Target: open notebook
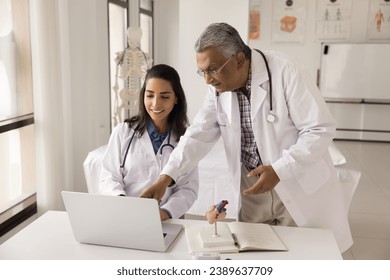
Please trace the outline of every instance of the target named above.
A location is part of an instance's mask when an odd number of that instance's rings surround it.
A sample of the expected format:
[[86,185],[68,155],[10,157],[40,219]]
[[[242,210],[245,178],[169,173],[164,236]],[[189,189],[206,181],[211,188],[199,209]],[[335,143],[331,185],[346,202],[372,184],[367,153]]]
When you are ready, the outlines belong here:
[[[234,253],[253,250],[260,250],[287,251],[287,248],[270,225],[259,223],[229,222],[218,222],[218,233],[222,233],[220,237],[213,237],[214,225],[207,224],[186,226],[185,231],[187,242],[190,253],[210,252],[229,253]],[[219,238],[223,238],[223,241],[219,242]]]
[[163,252],[167,250],[182,230],[182,225],[161,222],[160,217],[158,204],[156,200],[150,199],[131,197],[113,196],[87,193],[62,191],[62,196],[69,218],[75,238],[79,243],[85,243],[110,246]]

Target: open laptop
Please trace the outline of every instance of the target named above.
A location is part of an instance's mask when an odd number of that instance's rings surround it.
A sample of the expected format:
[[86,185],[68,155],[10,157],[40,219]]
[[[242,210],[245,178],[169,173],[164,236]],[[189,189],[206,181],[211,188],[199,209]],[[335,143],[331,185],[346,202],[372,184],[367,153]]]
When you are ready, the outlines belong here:
[[182,230],[183,226],[178,224],[161,223],[158,204],[155,199],[150,199],[131,197],[114,196],[76,192],[62,191],[62,196],[75,238],[79,243],[85,243],[118,247],[154,251],[165,252]]

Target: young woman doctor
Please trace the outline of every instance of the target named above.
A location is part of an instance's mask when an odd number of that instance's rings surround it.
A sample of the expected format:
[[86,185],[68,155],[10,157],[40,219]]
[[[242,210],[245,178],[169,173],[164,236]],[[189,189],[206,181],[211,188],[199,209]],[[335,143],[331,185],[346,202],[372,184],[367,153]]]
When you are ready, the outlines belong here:
[[[128,119],[114,128],[109,140],[107,148],[103,157],[101,176],[99,187],[101,193],[114,195],[138,197],[143,190],[157,179],[179,139],[184,133],[188,124],[186,98],[177,71],[168,65],[161,64],[153,66],[147,73],[145,81],[140,91],[139,108],[139,114]],[[181,217],[192,205],[197,198],[198,188],[198,171],[196,167],[193,170],[177,180],[175,184],[166,191],[160,202],[160,214],[162,220]]]

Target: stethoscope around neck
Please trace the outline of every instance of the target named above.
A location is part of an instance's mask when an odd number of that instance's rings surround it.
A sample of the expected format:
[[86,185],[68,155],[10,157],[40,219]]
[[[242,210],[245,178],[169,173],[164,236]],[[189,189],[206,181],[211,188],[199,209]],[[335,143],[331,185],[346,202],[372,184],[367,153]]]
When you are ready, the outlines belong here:
[[[268,61],[267,61],[265,56],[264,53],[257,49],[255,49],[256,51],[260,53],[265,63],[268,78],[269,82],[269,86],[270,106],[270,110],[266,117],[267,121],[270,123],[271,123],[275,122],[276,118],[276,117],[273,113],[273,103],[272,96],[273,98],[272,83],[272,79],[269,67]],[[219,94],[220,93],[216,92],[217,102],[217,121],[219,125],[224,127],[228,125],[225,124],[222,124],[219,119]]]
[[[123,160],[120,166],[120,168],[124,168],[127,157],[131,144],[136,133],[135,129],[130,139],[125,152]],[[173,151],[174,147],[171,143],[170,145],[171,134],[171,130],[170,128],[167,137],[167,142],[166,144],[162,144],[159,150],[160,156],[162,156],[163,150],[164,148],[168,147],[172,149]]]
[[273,113],[273,102],[272,98],[273,98],[272,79],[270,71],[268,62],[264,54],[264,53],[257,49],[255,49],[256,51],[260,53],[264,61],[266,66],[267,74],[269,82],[269,86],[270,110],[266,118],[268,122],[272,123],[276,120],[276,116]]

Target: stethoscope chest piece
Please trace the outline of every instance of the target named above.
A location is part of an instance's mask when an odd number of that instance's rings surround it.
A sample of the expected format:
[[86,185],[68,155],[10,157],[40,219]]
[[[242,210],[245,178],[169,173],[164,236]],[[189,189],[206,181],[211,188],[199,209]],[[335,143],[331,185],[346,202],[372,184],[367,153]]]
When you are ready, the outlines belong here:
[[275,115],[274,115],[270,113],[266,116],[268,117],[266,118],[268,122],[273,123],[276,119]]

